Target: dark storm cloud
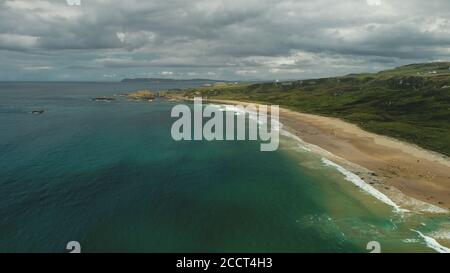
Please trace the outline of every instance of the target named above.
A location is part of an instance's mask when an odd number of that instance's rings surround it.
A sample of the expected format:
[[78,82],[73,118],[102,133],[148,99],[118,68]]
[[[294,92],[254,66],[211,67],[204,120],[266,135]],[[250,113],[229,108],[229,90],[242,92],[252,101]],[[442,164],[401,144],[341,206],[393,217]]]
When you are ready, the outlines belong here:
[[271,1],[265,0],[253,1],[218,0],[184,1],[179,0],[157,1],[82,0],[82,6],[68,6],[65,0],[0,0],[0,68],[3,79],[110,79],[115,77],[139,75],[157,75],[175,77],[203,77],[247,79],[303,78],[342,74],[361,71],[371,71],[406,63],[447,59],[450,52],[450,3],[446,0],[419,1],[415,0],[348,0],[342,1],[320,0],[303,1],[287,0]]

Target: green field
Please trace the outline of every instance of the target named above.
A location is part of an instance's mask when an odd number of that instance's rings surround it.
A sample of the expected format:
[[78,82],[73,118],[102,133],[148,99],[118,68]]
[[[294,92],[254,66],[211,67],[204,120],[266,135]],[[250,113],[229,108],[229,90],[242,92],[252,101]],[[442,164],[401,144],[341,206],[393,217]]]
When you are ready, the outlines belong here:
[[341,77],[326,78],[274,83],[242,84],[223,84],[197,89],[187,90],[184,95],[189,97],[198,96],[205,98],[228,99],[275,104],[298,111],[336,117],[352,122],[369,131],[398,138],[441,153],[450,156],[450,62],[405,65],[394,69],[368,74],[353,74]]

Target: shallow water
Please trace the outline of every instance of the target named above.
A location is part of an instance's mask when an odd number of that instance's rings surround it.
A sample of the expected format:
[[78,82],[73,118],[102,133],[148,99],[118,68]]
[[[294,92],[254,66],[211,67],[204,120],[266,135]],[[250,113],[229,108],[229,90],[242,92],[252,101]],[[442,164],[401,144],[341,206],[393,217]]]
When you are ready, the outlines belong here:
[[[450,224],[447,215],[401,214],[355,187],[335,169],[325,166],[319,157],[298,148],[298,142],[283,137],[280,151],[261,153],[259,143],[250,141],[214,142],[174,142],[170,136],[172,121],[170,111],[174,103],[161,101],[151,103],[126,101],[120,98],[113,102],[94,102],[89,98],[116,94],[146,87],[151,89],[183,88],[188,86],[182,83],[154,86],[143,83],[134,84],[114,83],[0,83],[0,227],[0,252],[66,252],[66,243],[73,240],[81,242],[83,252],[368,252],[365,247],[369,241],[379,241],[383,252],[434,252],[413,229],[421,231],[426,235],[446,234]],[[47,110],[42,116],[29,114],[36,109]],[[440,243],[449,245],[445,238]]]

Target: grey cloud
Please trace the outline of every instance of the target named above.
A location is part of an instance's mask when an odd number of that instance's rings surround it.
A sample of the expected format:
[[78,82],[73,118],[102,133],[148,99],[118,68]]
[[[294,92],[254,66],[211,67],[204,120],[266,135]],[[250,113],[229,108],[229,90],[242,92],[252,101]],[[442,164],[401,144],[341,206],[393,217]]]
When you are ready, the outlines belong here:
[[[317,77],[363,71],[371,71],[405,63],[443,59],[450,53],[450,3],[446,0],[421,1],[417,0],[382,0],[381,6],[369,6],[365,0],[347,0],[343,1],[321,0],[302,1],[288,0],[251,0],[247,1],[227,0],[208,1],[204,0],[185,1],[179,0],[156,1],[132,0],[127,1],[111,0],[99,0],[83,1],[81,6],[69,6],[62,0],[0,0],[0,69],[3,79],[52,79],[71,78],[82,81],[87,74],[90,80],[102,79],[103,75],[124,75],[140,73],[157,75],[169,70],[175,72],[166,76],[213,75],[218,78],[237,79],[252,78],[256,79],[295,78]],[[91,73],[84,73],[87,68]]]

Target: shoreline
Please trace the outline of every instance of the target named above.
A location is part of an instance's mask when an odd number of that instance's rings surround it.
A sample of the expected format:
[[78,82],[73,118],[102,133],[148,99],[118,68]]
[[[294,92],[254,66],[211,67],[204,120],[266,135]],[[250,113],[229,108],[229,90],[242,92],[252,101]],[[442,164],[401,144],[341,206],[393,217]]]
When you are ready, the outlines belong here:
[[[291,138],[296,138],[309,150],[345,168],[359,177],[368,184],[387,196],[404,209],[425,213],[448,213],[450,209],[450,160],[445,156],[393,138],[368,132],[355,125],[337,118],[302,113],[280,107],[280,121],[283,125],[283,130],[289,133]],[[204,99],[208,102],[245,105],[252,104],[258,105],[261,103],[216,99]]]

